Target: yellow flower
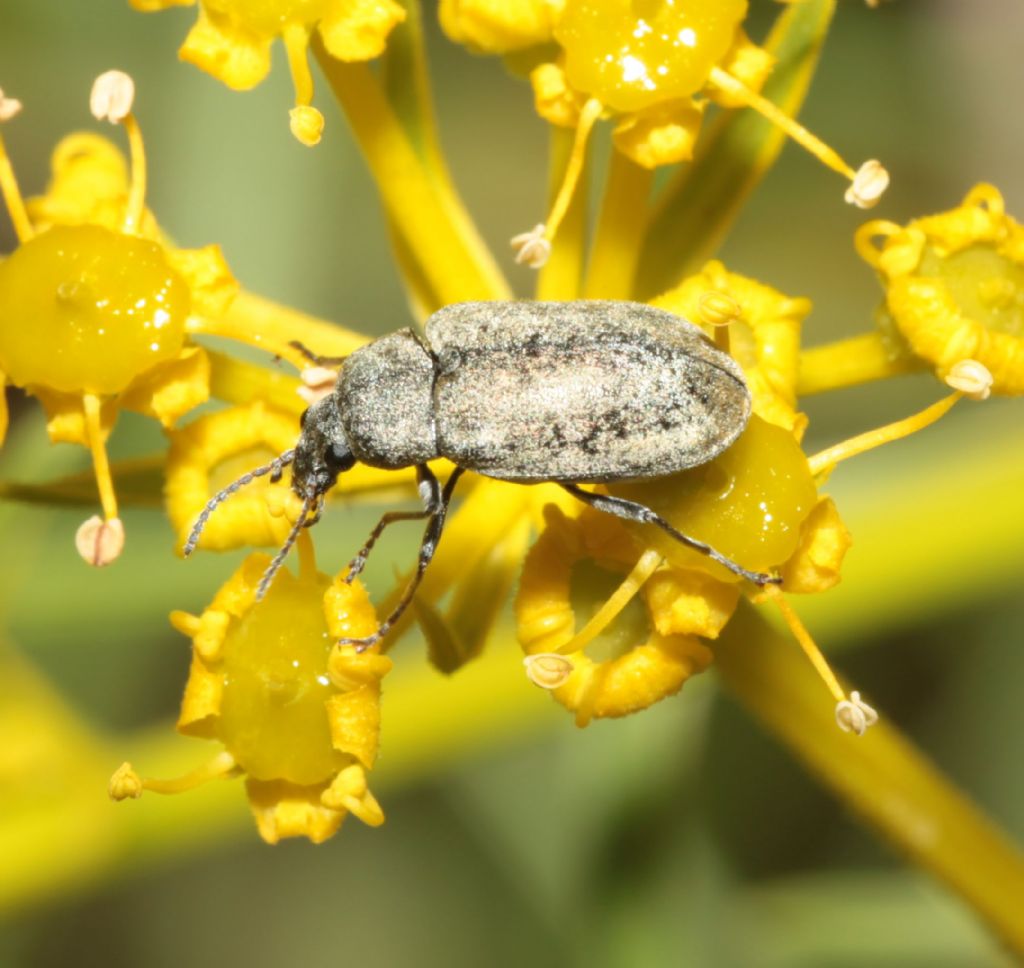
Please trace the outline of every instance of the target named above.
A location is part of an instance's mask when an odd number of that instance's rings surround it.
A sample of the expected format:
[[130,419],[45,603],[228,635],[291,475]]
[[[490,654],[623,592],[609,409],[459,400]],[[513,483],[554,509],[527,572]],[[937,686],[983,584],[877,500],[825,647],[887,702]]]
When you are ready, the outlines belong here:
[[[272,41],[280,36],[286,48],[295,91],[295,105],[290,113],[291,131],[305,145],[314,145],[320,140],[324,117],[312,106],[313,86],[306,53],[314,29],[329,54],[340,61],[367,61],[382,54],[389,32],[406,18],[405,10],[393,0],[199,0],[199,17],[179,51],[180,57],[213,75],[234,90],[247,90],[261,82],[270,70]],[[137,10],[154,11],[178,5],[191,5],[195,0],[130,0]]]
[[112,71],[98,79],[93,94],[94,111],[106,107],[111,97],[120,96],[115,120],[125,125],[132,154],[132,172],[115,146],[95,134],[70,134],[53,151],[51,180],[45,195],[23,203],[13,178],[0,187],[17,226],[20,244],[0,265],[0,370],[4,381],[37,396],[46,411],[48,435],[55,442],[75,442],[91,449],[105,520],[99,529],[79,534],[79,549],[92,564],[106,564],[114,558],[93,551],[102,546],[119,553],[120,543],[109,541],[109,530],[123,534],[104,446],[120,407],[156,417],[166,428],[209,396],[209,361],[204,351],[188,340],[198,318],[222,315],[238,288],[217,246],[182,251],[166,243],[144,203],[145,159],[139,127],[130,112],[132,85],[128,76]]
[[879,319],[884,333],[926,361],[944,379],[958,362],[970,358],[983,364],[993,376],[992,392],[1013,395],[1024,393],[1024,228],[1005,212],[1002,195],[991,185],[979,184],[968,193],[959,207],[947,212],[914,220],[903,227],[887,221],[872,221],[861,227],[856,236],[857,251],[877,270],[885,291],[885,303]]
[[440,0],[439,17],[442,28],[451,40],[465,45],[478,52],[492,54],[504,54],[550,42],[553,37],[554,25],[566,0]]
[[191,775],[170,781],[142,778],[127,763],[115,773],[110,790],[115,799],[136,798],[144,791],[179,793],[217,776],[245,774],[247,793],[260,835],[270,844],[286,837],[304,836],[317,843],[333,835],[349,812],[373,827],[383,823],[383,812],[367,786],[366,774],[375,763],[379,741],[381,680],[391,668],[391,661],[372,649],[361,654],[334,644],[340,638],[366,636],[378,627],[375,614],[362,586],[316,572],[307,535],[300,542],[300,575],[281,570],[262,603],[255,600],[256,589],[271,559],[252,553],[199,616],[173,612],[173,625],[192,639],[193,660],[177,726],[183,734],[218,741],[224,749]]

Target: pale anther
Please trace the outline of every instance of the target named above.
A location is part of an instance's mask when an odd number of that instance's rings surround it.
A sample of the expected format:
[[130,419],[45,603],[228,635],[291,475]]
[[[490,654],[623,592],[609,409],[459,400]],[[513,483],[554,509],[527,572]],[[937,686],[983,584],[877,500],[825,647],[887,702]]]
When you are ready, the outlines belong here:
[[14,98],[6,97],[0,88],[0,122],[4,122],[9,120],[16,116],[22,109],[22,103],[18,100]]
[[516,264],[525,264],[532,269],[539,269],[545,265],[551,253],[551,242],[545,237],[546,227],[543,223],[539,223],[531,231],[514,236],[509,242],[516,253]]
[[878,714],[875,709],[862,700],[858,691],[852,691],[849,699],[840,701],[836,706],[835,713],[837,725],[845,732],[851,732],[859,736],[864,734],[868,728],[878,722]]
[[975,400],[985,400],[990,396],[993,378],[987,367],[979,361],[971,359],[966,359],[960,361],[953,366],[945,378],[945,382],[952,388]]
[[317,109],[309,105],[300,105],[290,109],[290,129],[293,135],[299,142],[308,147],[315,146],[320,142],[324,125],[324,117]]
[[331,394],[337,381],[338,374],[335,369],[319,366],[311,366],[303,369],[300,376],[303,385],[298,388],[297,393],[309,406]]
[[852,182],[845,194],[845,201],[862,209],[867,209],[875,206],[889,185],[890,175],[878,160],[869,160],[862,165],[855,174]]
[[557,688],[565,683],[575,668],[573,663],[566,657],[557,653],[538,653],[524,657],[523,662],[527,676],[534,684],[542,688],[551,690]]
[[115,124],[124,120],[131,111],[135,92],[134,82],[128,74],[117,70],[112,70],[99,75],[94,82],[90,97],[90,109],[96,120],[105,120]]
[[79,554],[87,563],[96,567],[103,567],[110,564],[120,556],[125,544],[125,530],[120,518],[104,519],[95,514],[80,525],[75,535],[75,545]]

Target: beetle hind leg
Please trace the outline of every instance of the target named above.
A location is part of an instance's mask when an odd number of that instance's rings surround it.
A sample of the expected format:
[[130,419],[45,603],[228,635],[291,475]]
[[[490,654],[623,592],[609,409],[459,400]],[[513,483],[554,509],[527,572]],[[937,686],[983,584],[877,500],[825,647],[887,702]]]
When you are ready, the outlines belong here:
[[781,577],[748,570],[707,544],[684,534],[676,529],[672,524],[645,505],[622,498],[590,492],[574,484],[561,483],[561,487],[578,499],[596,509],[633,522],[655,525],[677,541],[707,556],[739,576],[760,586],[783,583]]
[[[455,485],[462,473],[462,468],[456,468],[442,489],[434,475],[426,465],[418,465],[417,470],[424,507],[422,512],[405,512],[403,517],[393,517],[385,515],[375,529],[365,547],[355,559],[345,580],[349,581],[355,577],[351,570],[361,558],[360,571],[365,563],[366,556],[376,539],[388,524],[395,520],[406,520],[418,517],[428,517],[419,553],[416,572],[406,587],[398,603],[374,634],[363,638],[344,638],[339,640],[338,645],[354,645],[357,652],[362,652],[381,640],[396,624],[411,602],[427,568],[432,560],[444,526],[448,508]],[[392,512],[393,515],[403,515],[403,512]]]

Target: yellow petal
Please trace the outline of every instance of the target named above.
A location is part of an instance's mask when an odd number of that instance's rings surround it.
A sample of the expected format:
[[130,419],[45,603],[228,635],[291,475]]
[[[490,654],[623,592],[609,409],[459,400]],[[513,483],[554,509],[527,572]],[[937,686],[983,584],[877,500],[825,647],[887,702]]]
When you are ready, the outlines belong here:
[[321,804],[322,786],[306,787],[279,781],[260,781],[249,778],[246,782],[246,790],[260,836],[269,844],[277,844],[282,838],[305,836],[314,843],[320,843],[330,838],[340,827],[345,815],[343,812]]
[[[733,45],[721,65],[724,71],[739,81],[750,90],[758,92],[771,73],[776,61],[775,57],[767,51],[754,44],[742,29],[738,29]],[[735,108],[744,107],[747,103],[711,86],[709,93],[716,102],[724,107]]]
[[702,572],[667,569],[655,573],[647,582],[643,591],[657,630],[661,635],[699,635],[706,638],[716,638],[734,612],[739,599],[739,585],[721,582]]
[[240,287],[227,264],[219,245],[209,245],[199,249],[175,249],[167,246],[165,255],[170,266],[184,277],[189,286],[193,309],[199,316],[218,317],[226,312],[234,300]]
[[179,58],[208,72],[234,90],[247,90],[259,83],[269,72],[271,61],[270,56],[271,36],[258,33],[222,14],[200,5],[198,19],[179,50]]
[[530,79],[534,94],[535,109],[539,115],[550,123],[561,127],[576,128],[585,97],[574,91],[569,85],[563,67],[555,63],[544,63],[530,71]]
[[168,9],[174,6],[192,6],[197,0],[129,0],[130,5],[137,10],[145,12],[153,12]]
[[383,53],[388,35],[395,26],[405,20],[405,10],[393,0],[332,0],[319,24],[319,31],[328,52],[337,59],[348,62],[369,60]]
[[326,702],[333,748],[352,756],[368,769],[373,767],[378,751],[380,731],[380,685],[366,685],[332,696]]
[[613,130],[613,140],[616,148],[641,167],[650,169],[691,159],[702,120],[703,104],[685,100],[662,103],[650,108],[627,115]]
[[81,132],[67,136],[58,143],[51,157],[51,177],[45,195],[28,200],[28,211],[38,229],[45,229],[55,224],[74,225],[85,223],[97,224],[113,230],[120,231],[128,190],[127,164],[121,152],[113,143],[97,134]]
[[176,727],[182,734],[204,738],[214,738],[216,734],[215,718],[219,714],[223,687],[223,675],[211,670],[198,654],[193,654],[188,678]]
[[800,543],[797,550],[781,569],[784,591],[796,593],[812,593],[826,590],[839,582],[842,563],[846,553],[852,543],[852,537],[845,526],[831,497],[822,496],[802,527]]
[[157,418],[166,429],[172,427],[179,418],[209,398],[210,364],[206,351],[196,345],[184,349],[178,358],[158,365],[143,373],[132,382],[120,398],[122,406],[127,409]]
[[554,25],[564,5],[564,0],[440,0],[439,19],[443,30],[452,41],[463,44],[481,53],[502,54],[552,41]]
[[[25,389],[40,400],[47,417],[47,432],[52,443],[66,442],[89,446],[83,402],[80,395],[63,393],[39,386],[30,386]],[[103,441],[107,439],[115,423],[118,408],[116,399],[112,398],[103,401],[100,413],[101,436]]]

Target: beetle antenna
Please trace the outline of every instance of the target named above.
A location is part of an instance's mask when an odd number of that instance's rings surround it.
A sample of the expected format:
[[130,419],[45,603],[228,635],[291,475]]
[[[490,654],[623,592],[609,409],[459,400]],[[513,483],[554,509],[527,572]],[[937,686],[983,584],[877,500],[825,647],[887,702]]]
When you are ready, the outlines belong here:
[[317,496],[314,489],[310,487],[303,502],[301,510],[284,543],[272,560],[261,578],[256,591],[256,601],[262,601],[275,576],[287,557],[305,523]]
[[272,482],[278,480],[283,472],[284,467],[294,461],[295,449],[285,451],[267,464],[250,471],[224,488],[208,501],[196,520],[183,549],[183,556],[188,557],[195,550],[202,532],[209,518],[215,509],[230,496],[257,478],[270,473]]

